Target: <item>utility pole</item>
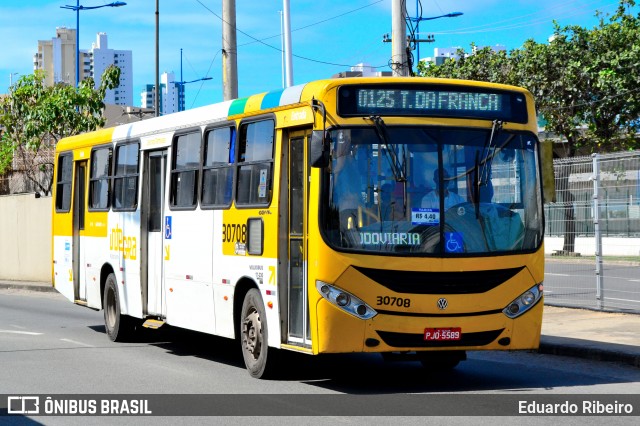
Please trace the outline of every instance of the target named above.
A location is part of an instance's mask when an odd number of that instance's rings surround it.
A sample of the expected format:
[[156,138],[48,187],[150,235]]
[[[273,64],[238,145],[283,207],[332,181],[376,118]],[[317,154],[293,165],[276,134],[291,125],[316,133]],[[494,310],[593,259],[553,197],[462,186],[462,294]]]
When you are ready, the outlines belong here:
[[282,54],[281,57],[282,79],[282,85],[283,89],[287,87],[286,85],[285,70],[285,63],[284,30],[284,12],[280,10],[281,35],[281,50]]
[[158,117],[160,114],[160,97],[161,91],[159,81],[160,77],[159,76],[159,0],[156,0],[155,23],[155,94],[154,103],[155,117]]
[[235,0],[222,0],[222,55],[223,69],[222,73],[223,77],[223,100],[232,100],[238,97],[237,55],[236,26],[236,9]]
[[289,0],[283,0],[284,30],[283,28],[284,36],[284,47],[285,69],[286,82],[285,87],[289,87],[293,85],[292,53],[291,40],[290,10],[290,4]]
[[406,13],[406,0],[392,0],[392,57],[391,59],[393,76],[408,76],[409,74],[407,51],[406,23],[405,19]]

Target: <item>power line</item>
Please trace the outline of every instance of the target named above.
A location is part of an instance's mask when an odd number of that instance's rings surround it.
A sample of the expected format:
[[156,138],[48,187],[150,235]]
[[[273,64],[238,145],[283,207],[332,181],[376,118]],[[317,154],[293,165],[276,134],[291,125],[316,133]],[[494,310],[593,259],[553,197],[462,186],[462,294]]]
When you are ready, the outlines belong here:
[[[440,6],[437,1],[434,0],[433,3],[435,3],[436,6],[439,10],[441,14],[446,14]],[[420,4],[421,14],[422,12],[422,5]]]
[[[379,0],[369,4],[349,11],[317,22],[301,27],[292,30],[291,32],[299,31],[335,19],[342,17],[369,7],[382,2],[386,0]],[[271,39],[276,37],[280,37],[280,34],[264,37],[262,40],[266,40]],[[239,46],[243,46],[255,43],[255,42],[251,42],[245,43]]]
[[[298,55],[292,54],[293,57],[311,62],[342,67],[352,67],[355,65],[349,64],[342,64],[319,60]],[[254,37],[235,26],[236,31],[265,46],[282,53],[282,49],[271,45],[261,40]],[[378,0],[378,1],[351,11],[324,20],[317,23],[308,25],[299,29],[307,28],[332,19],[334,19],[345,15],[374,5],[385,0]],[[200,5],[211,13],[222,22],[228,24],[224,19],[213,11],[199,0],[196,0]],[[385,67],[388,65],[374,66],[373,68],[380,68]],[[277,36],[271,36],[267,38],[272,38]]]
[[[545,16],[535,17],[541,13],[548,13],[549,10],[540,11],[497,21],[489,22],[479,25],[449,31],[433,32],[433,34],[444,35],[450,35],[471,34],[487,32],[503,31],[524,28],[567,17],[575,17],[576,15],[594,12],[589,7],[600,2],[593,1],[589,4],[579,4],[580,9],[567,9],[558,11],[559,15],[552,18]],[[574,3],[578,0],[574,0],[556,5],[549,9],[561,9]],[[617,1],[603,5],[599,5],[603,8],[618,5]],[[507,25],[498,26],[495,24],[501,24],[504,23]],[[516,22],[523,20],[525,22]],[[536,18],[529,19],[533,16]]]
[[[202,89],[204,85],[204,81],[202,81],[195,95],[191,105],[191,109],[194,106],[198,96]],[[205,75],[206,76],[208,77],[214,62],[221,50],[218,50],[214,56]]]

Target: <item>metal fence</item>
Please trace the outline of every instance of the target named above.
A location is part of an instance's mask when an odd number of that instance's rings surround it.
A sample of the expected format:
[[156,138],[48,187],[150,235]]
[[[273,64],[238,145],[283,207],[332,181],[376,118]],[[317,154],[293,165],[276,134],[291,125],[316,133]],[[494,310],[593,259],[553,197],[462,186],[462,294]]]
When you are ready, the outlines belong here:
[[22,148],[15,151],[10,171],[0,176],[0,195],[9,195],[31,193],[36,193],[40,195],[50,195],[53,178],[53,170],[54,146],[45,141],[35,152]]
[[0,196],[5,195],[27,194],[32,193],[40,192],[36,184],[27,178],[23,172],[10,172],[0,177]]
[[547,262],[545,277],[545,303],[552,305],[590,308],[640,313],[640,151],[629,152],[554,160],[557,202],[545,205],[546,228],[545,247]]

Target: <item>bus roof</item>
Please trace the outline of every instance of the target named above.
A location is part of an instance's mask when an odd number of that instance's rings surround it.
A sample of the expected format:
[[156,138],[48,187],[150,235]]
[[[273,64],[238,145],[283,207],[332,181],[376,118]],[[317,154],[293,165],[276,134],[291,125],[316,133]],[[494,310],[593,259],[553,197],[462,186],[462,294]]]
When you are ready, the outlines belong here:
[[401,83],[405,84],[420,83],[473,86],[506,90],[517,91],[528,94],[528,90],[518,87],[499,84],[467,80],[415,77],[409,79],[405,77],[352,77],[320,80],[277,90],[253,95],[243,98],[222,102],[132,123],[123,124],[113,127],[73,136],[60,140],[56,146],[56,151],[61,151],[115,141],[139,137],[149,134],[222,122],[241,115],[272,111],[291,105],[308,102],[315,98],[321,98],[323,93],[335,87],[347,84],[368,84]]

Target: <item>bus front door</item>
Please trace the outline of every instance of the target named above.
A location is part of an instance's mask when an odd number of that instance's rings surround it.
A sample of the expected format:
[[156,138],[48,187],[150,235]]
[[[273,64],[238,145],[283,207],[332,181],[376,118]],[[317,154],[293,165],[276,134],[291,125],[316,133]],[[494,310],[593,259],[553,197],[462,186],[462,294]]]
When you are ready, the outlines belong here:
[[164,295],[164,280],[163,267],[165,255],[164,240],[172,237],[167,232],[164,221],[164,205],[167,150],[151,151],[147,153],[146,158],[144,182],[143,206],[147,207],[142,219],[143,246],[146,247],[146,254],[143,254],[141,265],[142,289],[142,300],[147,302],[144,312],[147,316],[164,318],[166,313],[166,305]]
[[305,158],[305,145],[309,132],[292,134],[289,139],[287,179],[283,180],[288,183],[286,192],[288,201],[287,206],[289,214],[286,248],[288,260],[287,281],[287,298],[286,302],[288,319],[287,336],[287,342],[291,344],[306,347],[311,347],[307,287],[307,213],[306,205],[308,182],[308,170]]

